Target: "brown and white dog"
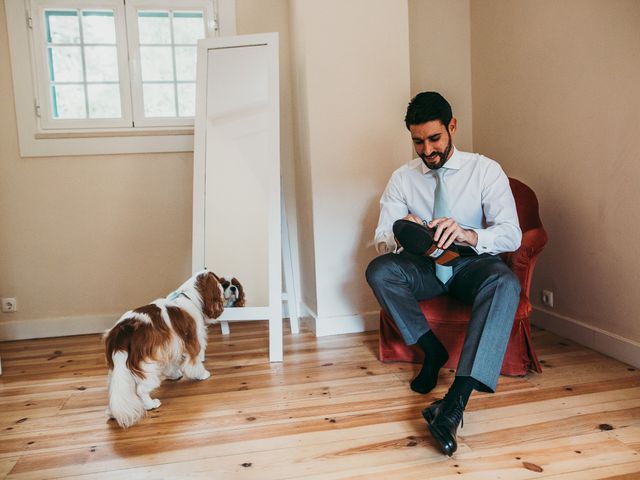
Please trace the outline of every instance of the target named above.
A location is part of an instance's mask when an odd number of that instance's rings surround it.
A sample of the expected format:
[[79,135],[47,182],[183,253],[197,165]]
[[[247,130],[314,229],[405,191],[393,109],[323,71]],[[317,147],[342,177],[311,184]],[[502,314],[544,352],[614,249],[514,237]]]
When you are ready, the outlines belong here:
[[243,286],[240,283],[235,277],[220,277],[220,281],[224,291],[224,307],[241,307],[245,306],[245,295]]
[[105,335],[106,358],[109,368],[109,406],[106,414],[115,419],[121,427],[126,428],[136,424],[144,415],[146,410],[155,409],[161,405],[160,400],[151,398],[150,393],[160,385],[162,378],[178,379],[183,375],[190,379],[203,380],[211,376],[203,364],[207,338],[206,324],[219,317],[225,307],[234,305],[233,301],[225,301],[225,298],[237,300],[229,287],[234,284],[230,281],[224,288],[222,280],[211,272],[205,270],[194,275],[168,297],[156,300],[148,305],[126,312]]

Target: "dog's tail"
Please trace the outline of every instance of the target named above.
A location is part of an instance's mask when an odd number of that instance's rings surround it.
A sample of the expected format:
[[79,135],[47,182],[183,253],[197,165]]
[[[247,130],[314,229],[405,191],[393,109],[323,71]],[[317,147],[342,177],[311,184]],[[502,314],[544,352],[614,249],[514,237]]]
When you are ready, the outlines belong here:
[[134,322],[125,320],[120,322],[105,334],[105,351],[107,364],[110,370],[109,381],[109,403],[108,414],[115,419],[121,427],[126,428],[135,424],[144,416],[145,412],[142,402],[136,393],[136,383],[132,369],[137,367],[137,362],[131,357],[132,351],[132,337],[136,326]]
[[123,351],[117,351],[112,354],[113,367],[109,381],[109,410],[110,414],[122,428],[127,428],[137,423],[145,415],[145,410],[142,402],[136,393],[136,383],[133,375],[127,366],[127,362],[128,354]]

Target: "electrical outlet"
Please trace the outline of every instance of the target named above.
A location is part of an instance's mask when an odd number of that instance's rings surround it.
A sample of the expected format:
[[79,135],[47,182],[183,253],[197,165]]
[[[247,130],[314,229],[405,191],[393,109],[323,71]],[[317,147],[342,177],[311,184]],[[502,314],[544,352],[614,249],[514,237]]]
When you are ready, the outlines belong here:
[[548,307],[552,308],[554,307],[554,303],[553,292],[550,290],[545,290],[543,289],[541,293],[541,300],[544,305]]
[[1,302],[2,306],[2,312],[5,313],[11,313],[17,311],[17,303],[16,298],[2,298]]

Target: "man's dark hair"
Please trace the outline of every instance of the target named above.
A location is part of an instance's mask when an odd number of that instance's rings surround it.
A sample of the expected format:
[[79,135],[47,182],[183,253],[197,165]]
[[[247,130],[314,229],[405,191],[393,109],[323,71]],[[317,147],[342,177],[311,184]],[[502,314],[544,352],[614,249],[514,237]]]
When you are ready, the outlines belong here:
[[418,125],[435,120],[439,120],[447,128],[453,116],[451,106],[443,96],[436,92],[422,92],[417,95],[410,101],[405,118],[406,127],[409,129],[410,125]]

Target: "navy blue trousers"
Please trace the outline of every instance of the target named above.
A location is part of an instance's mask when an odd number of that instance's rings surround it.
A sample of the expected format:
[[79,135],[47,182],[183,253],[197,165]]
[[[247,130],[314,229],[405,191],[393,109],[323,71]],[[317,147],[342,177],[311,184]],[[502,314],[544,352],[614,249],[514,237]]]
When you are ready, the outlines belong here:
[[520,284],[517,277],[499,257],[486,254],[459,258],[453,267],[453,275],[446,284],[441,283],[435,275],[434,262],[426,257],[403,252],[399,254],[390,253],[380,256],[371,261],[366,271],[366,278],[380,304],[393,319],[407,344],[415,344],[419,338],[430,330],[429,322],[419,308],[418,301],[430,299],[443,294],[448,293],[467,303],[472,305],[472,312],[457,370],[456,376],[471,376],[482,384],[480,390],[494,392],[496,387],[519,300]]

